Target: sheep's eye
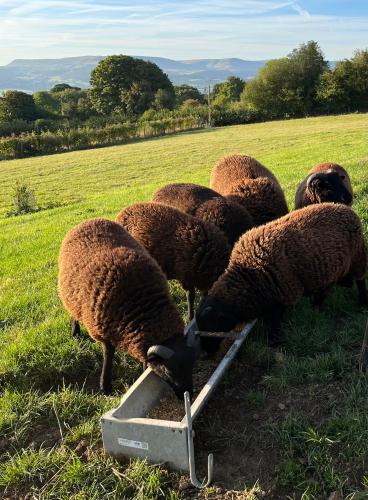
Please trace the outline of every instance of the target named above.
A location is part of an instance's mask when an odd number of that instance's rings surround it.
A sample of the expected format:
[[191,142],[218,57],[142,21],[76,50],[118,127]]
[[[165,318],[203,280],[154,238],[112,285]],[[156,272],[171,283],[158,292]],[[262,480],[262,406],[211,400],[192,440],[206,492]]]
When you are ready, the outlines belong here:
[[345,175],[341,175],[340,178],[343,180],[345,180],[346,175],[345,177]]

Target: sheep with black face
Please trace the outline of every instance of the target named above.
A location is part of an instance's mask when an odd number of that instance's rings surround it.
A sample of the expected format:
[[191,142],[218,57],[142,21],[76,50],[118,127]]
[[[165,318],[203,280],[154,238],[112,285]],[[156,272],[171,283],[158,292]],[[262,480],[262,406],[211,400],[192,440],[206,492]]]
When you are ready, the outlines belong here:
[[[318,296],[339,282],[357,281],[360,305],[367,305],[365,278],[367,271],[367,251],[360,220],[349,207],[339,204],[324,203],[297,210],[275,221],[251,230],[241,237],[233,249],[227,269],[214,284],[207,296],[201,302],[196,314],[197,324],[200,330],[211,331],[229,331],[239,323],[259,317],[270,316],[271,326],[269,340],[274,346],[281,341],[281,320],[285,307],[295,304],[304,296]],[[203,348],[208,351],[215,350],[220,342],[216,339],[202,339]]]
[[295,209],[302,208],[309,205],[327,202],[340,203],[351,206],[353,202],[353,192],[349,176],[346,170],[338,164],[328,162],[315,165],[309,172],[307,177],[302,181],[297,190],[295,197]]
[[195,358],[195,350],[193,346],[188,346],[183,334],[184,326],[181,318],[169,294],[166,279],[158,265],[141,245],[137,242],[117,223],[102,219],[95,219],[80,224],[69,232],[62,243],[59,259],[59,291],[63,304],[74,320],[84,324],[92,338],[101,343],[103,350],[103,365],[100,382],[101,390],[108,395],[112,389],[112,366],[115,349],[119,348],[151,367],[153,371],[170,385],[179,398],[183,398],[185,390],[192,393],[192,374]]

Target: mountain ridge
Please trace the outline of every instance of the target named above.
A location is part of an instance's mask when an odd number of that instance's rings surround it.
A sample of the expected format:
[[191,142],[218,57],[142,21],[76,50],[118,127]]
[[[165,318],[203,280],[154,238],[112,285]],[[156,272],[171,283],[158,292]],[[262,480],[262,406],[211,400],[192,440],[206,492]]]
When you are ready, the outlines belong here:
[[[107,56],[98,56],[88,55],[51,59],[16,59],[4,66],[0,66],[0,89],[11,89],[32,92],[40,90],[46,90],[58,83],[66,83],[86,88],[89,84],[90,73],[98,63]],[[208,85],[224,81],[229,75],[234,75],[244,79],[249,79],[255,76],[260,68],[265,64],[266,60],[246,60],[238,58],[224,58],[212,59],[208,58],[177,60],[162,57],[140,56],[132,56],[155,63],[168,75],[173,84],[178,85],[186,83],[197,87],[202,90]]]

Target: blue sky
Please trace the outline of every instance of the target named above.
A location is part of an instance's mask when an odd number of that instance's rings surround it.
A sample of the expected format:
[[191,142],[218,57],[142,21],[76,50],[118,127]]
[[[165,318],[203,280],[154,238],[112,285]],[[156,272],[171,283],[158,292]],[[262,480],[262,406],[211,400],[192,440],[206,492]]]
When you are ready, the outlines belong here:
[[368,0],[302,0],[298,1],[278,0],[130,0],[32,0],[0,0],[0,66],[16,58],[51,58],[84,55],[104,55],[118,53],[167,57],[178,59],[238,57],[245,59],[264,59],[283,56],[301,43],[313,39],[319,42],[327,58],[332,60],[351,56],[355,48],[368,48]]

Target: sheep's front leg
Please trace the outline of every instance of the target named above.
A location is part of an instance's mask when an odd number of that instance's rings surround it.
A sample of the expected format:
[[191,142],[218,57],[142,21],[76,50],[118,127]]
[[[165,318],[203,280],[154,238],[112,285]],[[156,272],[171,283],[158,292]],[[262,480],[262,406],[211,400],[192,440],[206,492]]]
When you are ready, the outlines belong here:
[[103,351],[103,365],[100,380],[100,389],[105,395],[111,394],[112,390],[112,373],[113,359],[115,351],[115,346],[108,342],[101,342]]
[[270,327],[268,337],[268,342],[270,347],[276,347],[282,345],[282,321],[284,313],[285,308],[282,306],[275,306],[271,311],[271,316]]
[[361,280],[357,280],[356,282],[358,291],[358,296],[359,304],[364,307],[368,305],[366,283],[365,279]]
[[194,315],[194,310],[195,294],[195,290],[196,289],[192,288],[188,290],[187,289],[186,294],[188,306],[188,313],[189,321],[191,321],[193,319]]
[[74,338],[79,338],[81,333],[80,326],[79,322],[77,320],[73,319],[72,318],[71,325],[71,333]]

